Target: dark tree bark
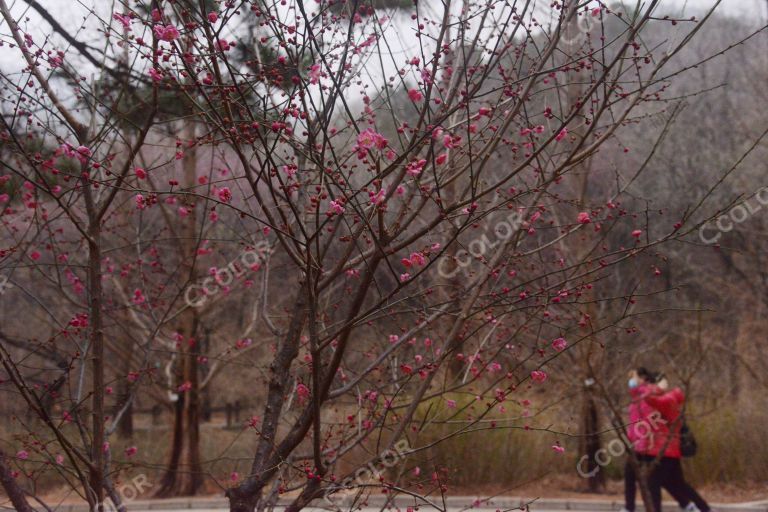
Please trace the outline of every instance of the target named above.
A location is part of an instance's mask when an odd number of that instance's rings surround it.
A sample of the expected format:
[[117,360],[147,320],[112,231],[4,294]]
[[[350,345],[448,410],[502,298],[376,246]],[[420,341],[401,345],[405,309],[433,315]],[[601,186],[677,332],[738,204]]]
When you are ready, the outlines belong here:
[[8,458],[4,452],[0,449],[0,483],[11,502],[15,510],[22,512],[35,512],[34,508],[30,506],[26,499],[25,493],[11,473],[11,469],[8,465]]
[[170,460],[165,473],[161,481],[161,486],[157,494],[158,497],[194,495],[199,491],[203,483],[199,449],[199,431],[200,409],[199,396],[196,379],[197,369],[197,361],[194,355],[187,352],[183,357],[181,377],[182,381],[192,382],[192,389],[179,394],[178,399],[174,405],[174,422],[172,446]]
[[[119,437],[124,439],[128,439],[132,438],[134,433],[133,416],[133,402],[131,401],[120,419],[117,432]],[[122,379],[118,385],[118,400],[114,409],[115,415],[125,406],[126,402],[130,400],[130,390],[126,380]]]
[[[174,423],[171,455],[157,495],[161,497],[195,495],[202,487],[202,469],[200,463],[199,438],[200,409],[199,364],[197,358],[199,351],[199,341],[195,339],[199,330],[199,314],[197,308],[189,307],[182,312],[178,331],[184,337],[179,346],[175,387],[188,383],[188,389],[178,393],[178,399],[174,406]],[[190,214],[181,230],[180,251],[184,273],[191,283],[196,277],[196,257],[198,234],[194,202],[188,201]],[[182,163],[185,175],[185,186],[192,189],[195,185],[196,179],[197,156],[194,148],[190,148],[185,154]],[[190,123],[185,130],[187,140],[195,140],[195,125]]]
[[594,396],[589,386],[585,386],[582,416],[582,446],[580,452],[587,455],[587,467],[586,471],[590,476],[586,478],[587,490],[594,493],[603,492],[605,488],[605,480],[604,473],[597,464],[597,458],[601,445],[600,439],[598,433],[598,411]]

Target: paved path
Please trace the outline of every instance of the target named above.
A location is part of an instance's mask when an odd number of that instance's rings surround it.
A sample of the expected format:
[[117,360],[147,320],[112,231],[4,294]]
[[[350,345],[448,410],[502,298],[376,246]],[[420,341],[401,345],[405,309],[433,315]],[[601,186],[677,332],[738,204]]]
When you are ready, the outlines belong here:
[[[538,499],[532,502],[530,498],[508,497],[499,497],[485,502],[472,497],[452,497],[445,500],[449,512],[511,512],[529,503],[531,512],[561,512],[565,511],[588,512],[616,512],[624,505],[618,501],[582,499]],[[167,500],[135,501],[127,503],[129,512],[168,512],[182,510],[193,510],[197,512],[220,512],[228,510],[227,501],[223,498],[180,498]],[[734,504],[712,504],[714,512],[768,512],[768,500]],[[384,501],[382,497],[377,496],[369,498],[365,507],[352,509],[358,512],[381,512]],[[415,505],[414,500],[399,496],[388,510],[394,511],[399,510],[403,511]],[[49,503],[53,510],[60,512],[89,512],[87,505],[62,505],[55,507]],[[681,512],[675,502],[664,502],[664,512]],[[342,511],[349,511],[351,503],[341,498],[336,500]],[[308,512],[328,512],[331,508],[318,506],[304,509]],[[419,507],[419,511],[435,510],[433,507],[422,503]],[[112,512],[112,508],[107,508],[107,512]],[[440,504],[439,497],[435,502]],[[638,512],[642,512],[641,505]]]

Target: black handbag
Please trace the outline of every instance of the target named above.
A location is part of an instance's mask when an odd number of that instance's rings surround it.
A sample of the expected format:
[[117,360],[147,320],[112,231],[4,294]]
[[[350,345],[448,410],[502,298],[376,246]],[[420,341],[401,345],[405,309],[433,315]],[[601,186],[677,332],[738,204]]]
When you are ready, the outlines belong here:
[[686,423],[685,419],[683,418],[680,430],[680,445],[681,455],[684,457],[692,457],[696,455],[698,446],[694,435]]

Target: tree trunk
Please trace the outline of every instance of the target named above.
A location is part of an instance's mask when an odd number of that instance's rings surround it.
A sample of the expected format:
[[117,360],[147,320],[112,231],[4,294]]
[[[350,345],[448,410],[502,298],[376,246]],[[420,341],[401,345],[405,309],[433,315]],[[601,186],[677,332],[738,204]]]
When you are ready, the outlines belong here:
[[[199,433],[200,417],[199,365],[197,357],[199,353],[199,341],[195,339],[199,329],[199,311],[194,307],[187,307],[181,314],[178,332],[183,336],[178,349],[179,361],[177,367],[175,386],[178,398],[174,406],[174,422],[171,455],[157,495],[161,497],[195,495],[202,485],[202,469],[200,463]],[[199,235],[197,231],[197,217],[194,199],[187,199],[186,205],[190,213],[181,230],[180,251],[181,264],[184,268],[183,274],[192,283],[197,277],[195,261]],[[195,187],[197,162],[195,146],[186,150],[181,162],[184,173],[184,187],[189,190]],[[196,141],[196,128],[192,122],[185,127],[185,140]],[[185,385],[183,391],[177,391],[181,385]]]
[[[133,403],[131,401],[120,419],[117,432],[120,439],[128,439],[132,438],[134,433],[133,416]],[[117,402],[114,408],[115,415],[122,409],[130,398],[130,389],[126,379],[120,379],[118,383]],[[126,375],[130,369],[130,367],[122,373]],[[126,358],[126,360],[130,365],[130,360]]]
[[8,463],[8,459],[4,452],[0,449],[0,483],[11,503],[16,511],[25,512],[34,512],[34,510],[29,504],[26,499],[25,493],[11,473]]
[[587,454],[587,474],[592,475],[586,478],[587,490],[593,493],[603,492],[605,489],[605,482],[604,473],[599,466],[597,462],[598,452],[601,447],[599,435],[597,434],[599,426],[598,421],[598,411],[592,391],[587,385],[584,389],[584,399],[582,413],[582,441],[581,453]]
[[180,381],[193,383],[189,390],[179,393],[179,397],[174,406],[174,424],[171,455],[166,472],[161,481],[161,487],[157,494],[159,497],[180,496],[187,496],[196,494],[202,486],[202,469],[200,463],[199,438],[199,427],[200,409],[197,376],[197,361],[195,355],[186,350],[183,357]]
[[252,494],[253,493],[243,492],[237,488],[232,488],[227,491],[227,496],[230,503],[230,512],[254,512],[259,501],[260,497],[260,493]]
[[104,455],[106,439],[104,425],[105,418],[104,395],[105,384],[104,363],[104,338],[102,312],[103,296],[101,264],[102,259],[101,246],[101,222],[96,213],[95,204],[90,191],[91,184],[85,181],[84,186],[87,209],[89,217],[88,242],[88,303],[90,328],[89,339],[89,354],[91,362],[92,376],[92,438],[89,482],[90,488],[86,490],[89,497],[89,504],[99,512],[104,511],[104,477],[106,472]]

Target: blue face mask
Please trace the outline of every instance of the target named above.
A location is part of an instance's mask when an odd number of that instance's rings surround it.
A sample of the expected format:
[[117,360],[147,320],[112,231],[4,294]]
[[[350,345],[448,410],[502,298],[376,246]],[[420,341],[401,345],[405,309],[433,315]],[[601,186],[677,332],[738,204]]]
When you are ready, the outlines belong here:
[[638,382],[636,378],[632,377],[634,378],[630,378],[628,382],[628,387],[631,389],[633,389],[637,387],[638,386]]

